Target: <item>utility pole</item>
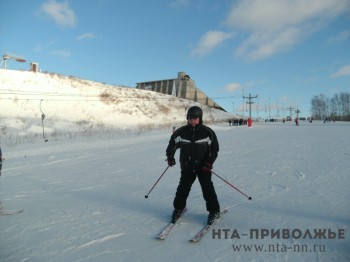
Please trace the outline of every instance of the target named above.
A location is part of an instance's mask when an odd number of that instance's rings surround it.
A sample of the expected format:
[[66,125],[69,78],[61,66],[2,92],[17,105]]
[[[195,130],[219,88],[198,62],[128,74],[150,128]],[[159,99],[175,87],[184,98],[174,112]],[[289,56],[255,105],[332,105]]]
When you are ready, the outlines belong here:
[[289,109],[290,113],[291,120],[292,122],[292,113],[294,109],[293,107],[292,109],[291,105],[289,108],[286,109]]
[[251,105],[255,102],[250,101],[254,98],[257,98],[257,95],[253,97],[252,97],[250,93],[248,97],[243,96],[243,98],[244,98],[248,99],[247,104],[249,104],[249,116],[248,123],[248,127],[250,127],[252,123],[251,112]]
[[256,109],[258,110],[256,110],[257,114],[257,120],[259,123],[259,100],[257,97],[257,105]]
[[295,121],[296,125],[299,126],[299,113],[302,112],[298,109],[295,110],[295,111],[297,115]]
[[242,119],[244,119],[244,114],[245,108],[244,97],[245,99],[244,94],[244,89],[242,89],[242,92],[243,96],[242,94],[243,102],[242,107],[243,105],[242,114]]
[[282,105],[282,120],[284,117],[284,113],[283,102]]

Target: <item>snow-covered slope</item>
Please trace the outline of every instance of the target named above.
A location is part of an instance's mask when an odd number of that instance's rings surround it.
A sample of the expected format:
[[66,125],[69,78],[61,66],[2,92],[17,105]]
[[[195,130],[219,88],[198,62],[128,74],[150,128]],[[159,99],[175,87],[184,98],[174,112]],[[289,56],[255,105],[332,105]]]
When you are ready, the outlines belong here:
[[[42,113],[45,113],[44,126],[48,135],[52,134],[57,135],[62,132],[82,130],[87,131],[108,129],[143,128],[152,128],[160,126],[169,126],[184,123],[186,109],[198,103],[154,92],[123,87],[117,87],[104,84],[61,75],[8,70],[0,69],[0,133],[18,132],[22,135],[42,132]],[[205,106],[201,106],[204,111],[204,121],[208,122],[221,121],[234,117],[233,115],[219,110],[211,109]]]
[[350,123],[309,123],[301,122],[299,128],[291,123],[268,123],[254,124],[252,128],[212,125],[217,134],[221,148],[213,170],[254,199],[250,201],[214,175],[213,180],[222,208],[228,208],[229,212],[213,227],[215,235],[211,231],[200,243],[194,244],[187,242],[206,222],[207,213],[198,181],[194,184],[187,204],[188,210],[181,223],[165,241],[156,240],[156,235],[165,227],[171,216],[173,199],[180,175],[178,164],[168,170],[146,200],[144,197],[166,167],[165,150],[172,130],[155,130],[138,135],[129,133],[111,136],[97,135],[90,137],[42,141],[2,147],[5,159],[0,184],[0,200],[4,211],[24,209],[23,213],[11,216],[0,216],[0,261],[7,262],[29,261],[42,262],[91,261],[108,262],[151,261],[164,262],[191,261],[212,262],[282,262],[327,262],[331,261],[344,262],[350,261],[350,210],[349,206],[350,168]]

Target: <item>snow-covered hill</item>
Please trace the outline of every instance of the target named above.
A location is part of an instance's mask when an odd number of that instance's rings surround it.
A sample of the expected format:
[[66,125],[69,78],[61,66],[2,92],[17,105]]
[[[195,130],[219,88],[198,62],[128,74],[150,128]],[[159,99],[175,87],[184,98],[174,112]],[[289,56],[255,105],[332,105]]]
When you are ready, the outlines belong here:
[[[33,135],[42,133],[42,114],[45,114],[44,123],[45,131],[48,136],[56,136],[62,133],[78,131],[91,132],[98,130],[137,128],[138,129],[177,125],[184,123],[187,108],[198,103],[150,91],[140,90],[134,88],[118,87],[62,75],[0,69],[0,134],[4,136],[12,133],[23,135]],[[231,114],[201,105],[204,111],[204,121],[208,122],[223,121],[235,117]]]

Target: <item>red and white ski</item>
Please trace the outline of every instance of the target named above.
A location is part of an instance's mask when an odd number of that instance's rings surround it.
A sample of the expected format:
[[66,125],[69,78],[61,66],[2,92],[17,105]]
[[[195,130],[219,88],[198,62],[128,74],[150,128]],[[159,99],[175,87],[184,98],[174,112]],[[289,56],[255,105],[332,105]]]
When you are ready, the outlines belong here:
[[176,226],[183,215],[187,210],[186,208],[182,211],[181,215],[178,220],[174,223],[169,223],[164,229],[157,237],[159,239],[163,240],[167,238],[167,237],[170,233]]
[[228,212],[228,210],[226,209],[221,212],[220,213],[219,217],[215,219],[213,223],[209,225],[204,226],[194,237],[189,240],[189,242],[196,243],[194,242],[199,242],[211,228],[220,217],[224,214]]

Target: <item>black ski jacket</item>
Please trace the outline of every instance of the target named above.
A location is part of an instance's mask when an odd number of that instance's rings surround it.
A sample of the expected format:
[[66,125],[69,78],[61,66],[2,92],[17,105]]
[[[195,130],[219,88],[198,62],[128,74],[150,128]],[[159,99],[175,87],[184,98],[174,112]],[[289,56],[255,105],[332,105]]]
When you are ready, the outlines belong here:
[[219,148],[219,144],[215,133],[212,129],[202,124],[200,124],[195,127],[193,127],[189,124],[176,130],[173,134],[170,139],[169,144],[166,150],[166,154],[168,158],[174,158],[175,153],[178,148],[180,148],[180,159],[181,170],[186,171],[196,171],[200,170],[203,166],[204,162],[214,163],[218,155]]

